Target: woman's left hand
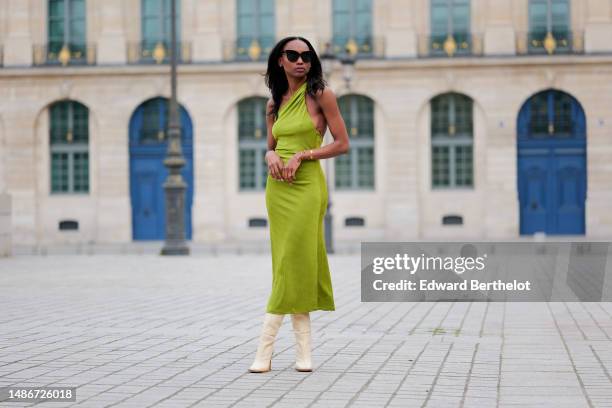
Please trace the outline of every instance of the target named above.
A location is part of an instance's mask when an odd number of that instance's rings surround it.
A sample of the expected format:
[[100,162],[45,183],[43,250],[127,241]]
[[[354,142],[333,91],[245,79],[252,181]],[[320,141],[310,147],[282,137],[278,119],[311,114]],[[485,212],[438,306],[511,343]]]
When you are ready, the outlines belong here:
[[301,157],[300,153],[296,153],[291,157],[282,170],[283,179],[291,184],[295,178],[295,174],[301,163]]

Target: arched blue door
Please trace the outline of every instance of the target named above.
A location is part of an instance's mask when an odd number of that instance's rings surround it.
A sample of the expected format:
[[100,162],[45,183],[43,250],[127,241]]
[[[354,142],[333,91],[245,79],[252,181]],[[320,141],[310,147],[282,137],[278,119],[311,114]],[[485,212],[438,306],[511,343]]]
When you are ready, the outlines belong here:
[[519,112],[517,146],[518,157],[517,166],[517,182],[520,210],[520,235],[526,235],[541,232],[552,235],[559,234],[585,234],[585,204],[587,188],[586,165],[586,124],[584,111],[577,100],[567,93],[555,90],[547,90],[536,94],[526,101]]
[[[130,178],[130,190],[132,209],[132,234],[134,240],[163,240],[165,236],[165,204],[163,184],[167,177],[168,171],[163,162],[166,156],[167,145],[168,99],[159,97],[146,101],[137,108],[133,114],[129,126]],[[192,232],[191,219],[191,211],[193,194],[192,135],[192,122],[186,110],[180,105],[179,111],[181,131],[182,151],[186,161],[181,173],[187,185],[185,200],[185,225],[186,239],[191,239]]]

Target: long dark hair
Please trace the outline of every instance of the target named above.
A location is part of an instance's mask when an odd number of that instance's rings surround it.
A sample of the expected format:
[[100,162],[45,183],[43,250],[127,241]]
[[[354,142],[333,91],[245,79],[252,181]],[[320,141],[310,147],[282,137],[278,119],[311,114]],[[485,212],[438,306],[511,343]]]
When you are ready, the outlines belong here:
[[272,49],[268,58],[268,64],[265,76],[265,81],[267,86],[271,92],[274,105],[270,114],[277,118],[280,105],[281,105],[282,97],[288,89],[288,81],[283,68],[278,65],[278,59],[281,57],[284,46],[290,41],[295,40],[299,40],[304,42],[312,52],[311,67],[307,75],[306,84],[306,92],[314,97],[319,90],[323,90],[327,84],[323,78],[321,63],[311,43],[305,38],[298,36],[292,36],[281,39]]

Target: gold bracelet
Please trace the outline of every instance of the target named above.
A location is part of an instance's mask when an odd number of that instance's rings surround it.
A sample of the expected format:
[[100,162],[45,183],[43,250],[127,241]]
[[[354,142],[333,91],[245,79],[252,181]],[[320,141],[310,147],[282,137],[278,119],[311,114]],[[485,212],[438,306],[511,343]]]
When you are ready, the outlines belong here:
[[311,148],[310,153],[310,160],[313,160],[313,151]]

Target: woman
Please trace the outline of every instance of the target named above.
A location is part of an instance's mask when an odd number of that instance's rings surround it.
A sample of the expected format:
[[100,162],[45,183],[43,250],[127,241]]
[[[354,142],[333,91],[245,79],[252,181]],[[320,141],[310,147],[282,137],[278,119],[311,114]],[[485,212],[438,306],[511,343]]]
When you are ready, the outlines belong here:
[[[349,145],[348,135],[333,91],[327,87],[322,77],[321,62],[309,41],[301,37],[287,37],[278,42],[269,55],[265,84],[270,88],[272,96],[267,105],[267,136],[268,150],[265,157],[268,168],[266,191],[266,205],[269,221],[273,272],[272,286],[255,359],[248,371],[258,373],[270,371],[274,340],[285,315],[290,313],[297,346],[296,371],[312,371],[310,352],[310,310],[335,310],[330,274],[324,240],[323,219],[327,205],[327,185],[319,160],[348,153]],[[323,137],[328,126],[335,141],[321,148]]]

